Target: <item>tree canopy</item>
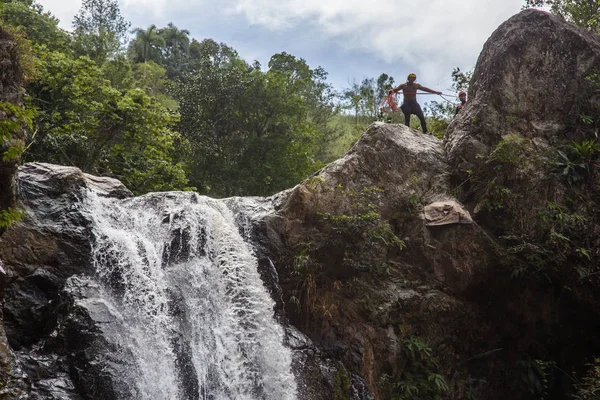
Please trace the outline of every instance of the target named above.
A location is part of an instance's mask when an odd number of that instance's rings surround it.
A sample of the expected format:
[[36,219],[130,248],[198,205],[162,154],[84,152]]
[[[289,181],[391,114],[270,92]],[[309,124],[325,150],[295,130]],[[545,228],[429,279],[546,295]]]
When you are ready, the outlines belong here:
[[129,28],[131,24],[121,15],[117,0],[83,0],[81,8],[75,16],[73,21],[75,45],[75,50],[77,55],[86,55],[96,62],[101,63],[114,56],[119,52],[126,37]]
[[570,22],[588,29],[596,33],[600,33],[600,1],[596,0],[525,0],[525,4],[523,8],[550,6],[551,12],[564,18]]
[[[323,134],[317,129],[319,108],[325,106],[320,102],[325,99],[319,77],[304,62],[284,53],[274,56],[267,72],[262,72],[259,65],[248,65],[229,47],[210,40],[191,44],[196,51],[194,73],[187,73],[185,81],[174,85],[172,91],[180,106],[181,120],[179,127],[183,137],[189,141],[189,151],[194,154],[190,177],[191,184],[208,193],[218,196],[226,196],[248,194],[270,194],[291,186],[322,165],[315,157]],[[309,118],[312,112],[316,118]]]

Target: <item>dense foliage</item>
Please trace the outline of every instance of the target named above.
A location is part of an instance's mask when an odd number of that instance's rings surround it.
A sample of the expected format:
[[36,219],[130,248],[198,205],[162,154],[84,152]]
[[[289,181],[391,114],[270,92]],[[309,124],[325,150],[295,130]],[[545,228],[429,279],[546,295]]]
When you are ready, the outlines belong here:
[[318,159],[319,145],[325,141],[325,125],[329,111],[326,102],[328,88],[316,71],[311,70],[305,62],[285,53],[273,55],[267,72],[262,72],[259,64],[249,65],[238,57],[236,52],[224,45],[208,40],[197,45],[200,52],[194,67],[196,72],[185,74],[185,82],[176,83],[171,91],[180,104],[181,122],[179,126],[182,134],[188,141],[192,158],[190,175],[191,183],[205,192],[216,195],[269,194],[292,186],[323,165]]
[[16,167],[25,148],[25,139],[26,131],[32,128],[36,110],[23,106],[22,83],[32,78],[33,62],[31,55],[30,43],[18,29],[5,23],[0,19],[0,41],[2,45],[0,49],[0,57],[3,61],[0,70],[0,87],[4,88],[0,96],[0,235],[10,225],[21,218],[22,213],[16,206],[13,191],[12,174]]

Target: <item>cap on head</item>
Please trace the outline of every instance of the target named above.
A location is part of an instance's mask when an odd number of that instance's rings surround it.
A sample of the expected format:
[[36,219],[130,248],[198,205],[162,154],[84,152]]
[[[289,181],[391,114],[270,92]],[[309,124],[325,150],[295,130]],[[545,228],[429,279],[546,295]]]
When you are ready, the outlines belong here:
[[459,97],[465,96],[466,98],[466,92],[462,91],[461,90],[458,94]]
[[412,79],[410,78],[416,79],[417,77],[415,73],[410,73],[407,78],[408,79]]

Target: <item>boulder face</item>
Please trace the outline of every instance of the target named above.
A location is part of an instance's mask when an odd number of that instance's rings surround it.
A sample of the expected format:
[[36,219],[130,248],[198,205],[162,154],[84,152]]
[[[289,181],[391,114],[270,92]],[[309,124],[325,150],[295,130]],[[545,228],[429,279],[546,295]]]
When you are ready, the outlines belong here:
[[[286,248],[298,250],[319,227],[314,225],[323,213],[336,217],[367,215],[371,211],[375,211],[382,221],[389,221],[401,237],[408,239],[411,256],[425,270],[433,272],[452,289],[458,291],[466,290],[476,275],[485,273],[487,261],[482,253],[460,266],[452,262],[452,254],[458,251],[454,244],[447,246],[436,238],[457,235],[471,237],[473,254],[489,245],[487,238],[480,234],[479,226],[442,226],[432,229],[424,229],[424,223],[427,219],[422,206],[443,202],[461,207],[454,195],[450,180],[450,169],[445,160],[440,141],[434,137],[422,134],[401,124],[373,123],[348,153],[287,193],[280,206],[282,219],[280,230],[285,240]],[[341,264],[345,254],[341,248],[335,258],[333,246],[326,251],[332,259],[327,264]],[[337,270],[336,274],[350,276],[351,272]],[[463,212],[463,223],[467,218],[468,212]]]
[[[439,140],[432,136],[424,135],[417,131],[400,124],[373,123],[366,131],[355,145],[343,157],[324,168],[307,181],[293,189],[286,201],[285,215],[297,214],[298,219],[304,219],[305,215],[299,214],[300,208],[295,206],[294,202],[302,203],[307,186],[337,187],[352,191],[360,191],[366,188],[381,189],[385,194],[385,200],[380,211],[384,217],[391,217],[397,210],[399,205],[407,203],[410,197],[418,196],[421,202],[431,202],[452,199],[448,168]],[[314,203],[318,201],[325,209],[336,208],[340,199],[322,194],[318,199],[308,199],[307,210],[314,210]]]
[[445,144],[449,163],[464,176],[464,170],[471,169],[478,155],[488,155],[504,135],[517,134],[529,138],[537,137],[548,142],[557,137],[579,138],[591,127],[581,122],[580,114],[588,114],[600,100],[600,94],[592,89],[586,78],[600,69],[600,36],[568,23],[558,17],[545,12],[531,9],[523,11],[503,23],[486,42],[480,55],[470,83],[467,104],[450,126],[446,135]]

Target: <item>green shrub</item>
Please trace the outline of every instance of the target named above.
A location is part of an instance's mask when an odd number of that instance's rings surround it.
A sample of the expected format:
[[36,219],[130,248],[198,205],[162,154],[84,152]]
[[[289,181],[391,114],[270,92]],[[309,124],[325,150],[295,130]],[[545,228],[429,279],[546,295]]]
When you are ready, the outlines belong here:
[[338,362],[338,367],[335,378],[334,387],[333,400],[346,400],[351,398],[350,390],[351,388],[351,382],[349,374],[345,368],[342,364]]
[[570,397],[574,400],[600,400],[600,358],[595,358],[593,362],[588,364],[588,371],[581,380],[577,380],[575,384],[575,393]]
[[407,358],[407,367],[403,372],[400,380],[396,383],[394,392],[392,396],[392,400],[418,400],[425,399],[438,400],[442,399],[444,394],[449,388],[444,378],[439,372],[440,364],[433,354],[433,350],[420,338],[416,336],[412,336],[402,341],[402,352]]
[[518,386],[521,391],[525,391],[527,392],[536,398],[543,400],[548,393],[550,386],[549,378],[556,367],[556,363],[552,361],[545,361],[528,357],[517,361],[517,368],[519,372],[519,379]]
[[11,225],[12,223],[17,222],[24,216],[23,212],[17,209],[13,208],[9,208],[4,210],[0,210],[0,229],[5,228]]

